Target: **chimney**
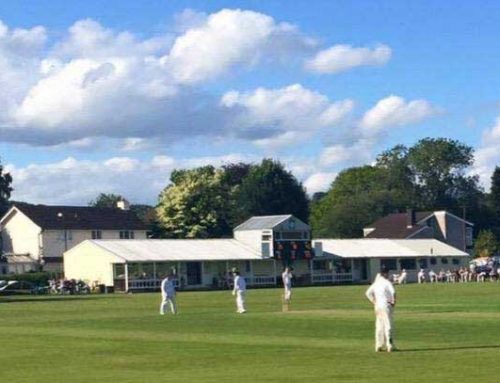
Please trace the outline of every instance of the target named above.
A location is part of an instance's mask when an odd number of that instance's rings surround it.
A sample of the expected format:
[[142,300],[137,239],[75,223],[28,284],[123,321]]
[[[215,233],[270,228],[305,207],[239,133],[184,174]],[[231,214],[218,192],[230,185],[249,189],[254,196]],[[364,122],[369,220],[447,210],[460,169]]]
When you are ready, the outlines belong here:
[[121,209],[126,211],[130,209],[130,204],[126,199],[122,198],[117,202],[117,208]]
[[407,228],[412,228],[416,223],[416,212],[412,209],[408,208],[410,209],[407,209]]

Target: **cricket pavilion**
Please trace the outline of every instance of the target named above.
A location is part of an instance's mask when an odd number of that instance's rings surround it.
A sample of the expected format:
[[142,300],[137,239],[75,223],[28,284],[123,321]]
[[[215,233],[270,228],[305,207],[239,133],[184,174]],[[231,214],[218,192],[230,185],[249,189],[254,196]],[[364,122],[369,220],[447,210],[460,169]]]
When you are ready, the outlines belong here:
[[435,239],[355,239],[349,240],[327,239],[312,240],[310,226],[291,215],[255,216],[235,228],[233,238],[223,239],[202,239],[86,240],[64,253],[64,273],[66,278],[84,280],[90,283],[104,285],[118,291],[136,291],[158,289],[163,276],[169,272],[175,272],[179,289],[227,288],[231,284],[230,271],[236,267],[251,287],[280,285],[280,275],[285,266],[293,267],[295,285],[350,283],[364,283],[372,280],[383,263],[396,273],[405,268],[409,275],[409,280],[416,279],[417,268],[427,268],[433,265],[438,269],[448,266],[466,264],[470,255]]

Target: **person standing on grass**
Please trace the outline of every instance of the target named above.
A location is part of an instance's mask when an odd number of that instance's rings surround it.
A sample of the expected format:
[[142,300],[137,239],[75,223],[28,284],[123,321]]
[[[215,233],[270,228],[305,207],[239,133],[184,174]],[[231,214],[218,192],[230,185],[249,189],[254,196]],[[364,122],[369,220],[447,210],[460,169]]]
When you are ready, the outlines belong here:
[[244,278],[240,276],[239,270],[233,269],[233,274],[234,280],[233,285],[233,289],[232,293],[236,298],[237,313],[242,314],[246,312],[245,305],[246,283]]
[[282,272],[282,278],[284,289],[284,294],[283,299],[284,297],[284,303],[288,304],[291,302],[292,288],[292,280],[293,276],[291,271],[293,270],[289,267],[285,267],[283,274]]
[[161,282],[161,291],[162,299],[160,307],[160,315],[164,315],[166,311],[167,312],[169,307],[172,314],[176,314],[177,312],[176,302],[176,298],[175,279],[173,273],[169,273]]
[[368,299],[374,306],[376,317],[375,342],[375,351],[378,352],[382,351],[385,345],[387,352],[391,352],[394,351],[393,333],[393,313],[396,300],[396,295],[395,290],[388,278],[388,272],[386,268],[382,267],[380,273],[372,284],[367,290],[365,294]]

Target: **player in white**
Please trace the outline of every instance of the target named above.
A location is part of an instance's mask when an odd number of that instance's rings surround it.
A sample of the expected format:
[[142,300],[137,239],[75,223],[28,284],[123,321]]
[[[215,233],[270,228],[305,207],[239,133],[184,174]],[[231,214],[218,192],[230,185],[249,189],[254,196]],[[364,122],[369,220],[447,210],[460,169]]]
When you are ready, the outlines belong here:
[[366,296],[374,306],[376,316],[376,320],[375,341],[376,339],[375,349],[377,352],[382,351],[385,345],[387,352],[391,352],[395,349],[393,339],[393,313],[396,300],[396,294],[393,286],[388,278],[388,269],[382,268],[379,275],[365,293]]
[[419,284],[424,283],[425,281],[425,273],[424,269],[420,269],[420,270],[417,275],[417,279]]
[[244,278],[240,276],[239,271],[233,269],[234,285],[232,293],[234,297],[236,295],[236,299],[237,313],[242,314],[246,312],[245,305],[246,283]]
[[283,273],[282,274],[282,278],[284,289],[284,294],[283,298],[285,303],[288,304],[291,302],[292,288],[292,280],[293,276],[290,267],[286,267]]
[[175,277],[173,273],[170,273],[162,280],[161,285],[161,291],[162,299],[160,307],[160,314],[163,316],[170,306],[171,314],[177,314],[176,298],[175,281]]

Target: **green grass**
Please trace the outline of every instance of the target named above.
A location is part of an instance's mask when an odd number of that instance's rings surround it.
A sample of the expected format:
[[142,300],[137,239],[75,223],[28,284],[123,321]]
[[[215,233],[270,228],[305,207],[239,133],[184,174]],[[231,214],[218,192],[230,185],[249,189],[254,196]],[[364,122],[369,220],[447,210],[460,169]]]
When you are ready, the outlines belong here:
[[97,382],[328,382],[498,382],[498,364],[500,357],[500,283],[417,285],[397,286],[398,300],[395,317],[396,345],[401,351],[391,354],[374,352],[374,317],[371,307],[364,297],[365,286],[323,287],[295,289],[291,312],[281,313],[280,289],[250,290],[247,296],[248,314],[236,315],[233,298],[229,292],[182,292],[178,294],[179,314],[175,316],[158,316],[159,294],[114,295],[81,297],[0,297],[0,375],[2,382],[59,383]]

